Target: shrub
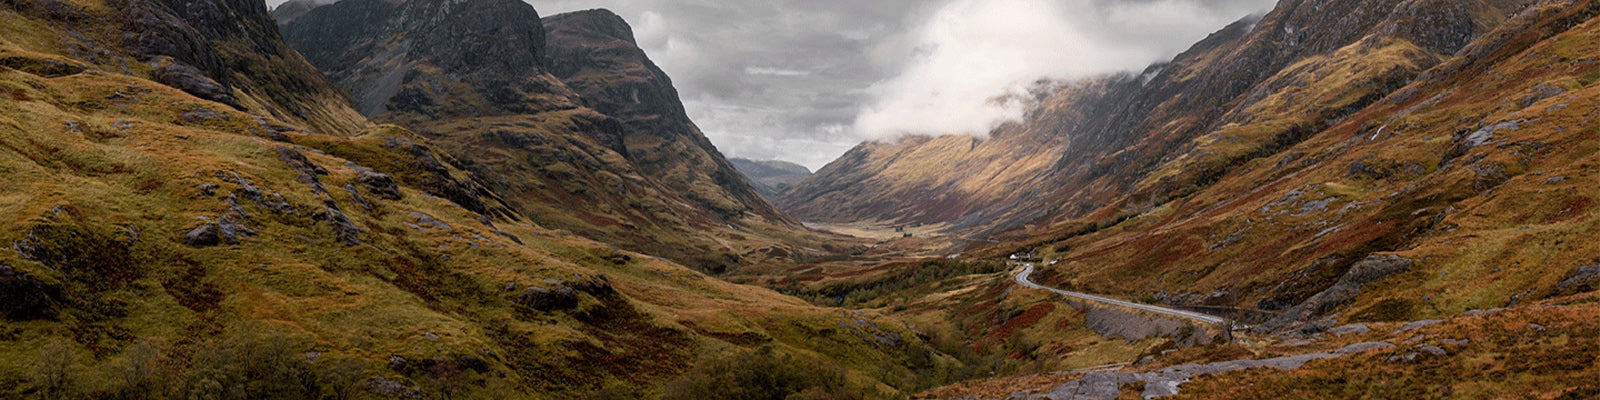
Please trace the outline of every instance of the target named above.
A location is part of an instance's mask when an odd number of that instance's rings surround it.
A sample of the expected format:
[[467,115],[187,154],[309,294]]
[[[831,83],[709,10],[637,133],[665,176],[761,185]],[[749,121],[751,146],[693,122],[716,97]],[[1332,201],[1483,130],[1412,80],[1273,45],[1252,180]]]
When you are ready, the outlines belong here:
[[54,340],[42,347],[34,364],[33,386],[38,398],[51,400],[72,398],[78,388],[79,376],[75,366],[77,354],[71,344],[62,340]]
[[761,400],[808,399],[851,399],[858,398],[846,391],[843,371],[834,366],[777,353],[770,345],[757,350],[744,352],[730,357],[702,362],[682,377],[670,383],[662,400],[690,399]]

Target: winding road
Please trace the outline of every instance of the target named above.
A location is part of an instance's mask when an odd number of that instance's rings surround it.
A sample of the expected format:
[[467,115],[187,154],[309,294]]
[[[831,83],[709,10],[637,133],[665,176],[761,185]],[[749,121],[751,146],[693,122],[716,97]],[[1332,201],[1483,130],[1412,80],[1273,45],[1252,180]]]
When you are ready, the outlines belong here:
[[[1221,324],[1227,321],[1225,318],[1201,313],[1167,308],[1113,299],[1082,293],[1062,290],[1043,286],[1033,283],[1029,278],[1035,267],[1032,263],[1024,263],[1024,269],[1013,277],[1018,284],[1031,288],[1046,290],[1066,296],[1088,301],[1147,311],[1196,321],[1211,325]],[[1239,329],[1237,325],[1232,329]]]

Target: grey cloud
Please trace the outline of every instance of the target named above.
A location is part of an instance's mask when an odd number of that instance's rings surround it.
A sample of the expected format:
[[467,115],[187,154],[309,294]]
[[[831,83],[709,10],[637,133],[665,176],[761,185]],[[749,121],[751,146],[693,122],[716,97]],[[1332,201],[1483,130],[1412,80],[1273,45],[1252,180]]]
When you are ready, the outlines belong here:
[[[1274,0],[933,0],[527,0],[543,15],[605,7],[624,17],[633,27],[641,46],[673,79],[691,117],[726,156],[795,161],[815,170],[863,140],[875,137],[859,122],[871,118],[892,122],[894,115],[872,113],[876,109],[894,113],[893,106],[931,92],[987,98],[1004,92],[1005,84],[963,88],[951,83],[974,80],[983,70],[964,77],[966,69],[927,63],[940,48],[980,49],[1013,46],[1022,41],[1049,43],[1077,43],[1049,38],[962,38],[962,43],[931,42],[926,28],[952,4],[1038,3],[1057,10],[1056,21],[1097,52],[1051,56],[1070,49],[1021,46],[1016,52],[1041,54],[1038,68],[1017,68],[1021,76],[990,76],[985,81],[1032,80],[1031,74],[1068,77],[1088,68],[1064,64],[1060,70],[1047,69],[1050,63],[1115,56],[1120,62],[1103,64],[1101,69],[1135,69],[1170,57],[1209,33],[1246,14],[1266,10]],[[909,82],[909,90],[892,90],[897,82]],[[966,107],[952,101],[936,107]],[[959,110],[934,114],[962,114]],[[282,0],[268,0],[271,7]]]

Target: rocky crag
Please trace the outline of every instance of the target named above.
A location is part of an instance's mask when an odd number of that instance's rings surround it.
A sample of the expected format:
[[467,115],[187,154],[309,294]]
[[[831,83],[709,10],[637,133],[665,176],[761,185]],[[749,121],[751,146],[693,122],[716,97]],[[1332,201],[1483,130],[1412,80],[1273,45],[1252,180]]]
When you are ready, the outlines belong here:
[[716,272],[771,258],[770,254],[796,254],[807,250],[771,238],[806,234],[794,222],[764,201],[689,121],[668,78],[634,45],[630,26],[609,11],[593,10],[540,19],[532,6],[512,0],[475,0],[466,2],[358,0],[315,8],[284,24],[285,38],[350,94],[358,109],[375,120],[409,127],[446,150],[509,203],[523,217],[630,249],[656,254]]

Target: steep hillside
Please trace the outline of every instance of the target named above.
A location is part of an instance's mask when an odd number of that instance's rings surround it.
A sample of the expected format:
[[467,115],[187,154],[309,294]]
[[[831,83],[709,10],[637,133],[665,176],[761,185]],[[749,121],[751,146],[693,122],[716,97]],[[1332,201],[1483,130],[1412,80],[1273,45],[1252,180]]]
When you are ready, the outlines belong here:
[[[1166,64],[1154,65],[1137,77],[1096,78],[1090,82],[1106,86],[1102,93],[1087,96],[1074,90],[1061,91],[1042,102],[1062,104],[1029,114],[1020,130],[1038,132],[1029,142],[997,150],[967,154],[936,150],[949,140],[932,142],[933,149],[920,149],[927,142],[913,141],[903,148],[861,151],[841,159],[839,178],[824,170],[776,203],[804,219],[846,220],[877,216],[924,223],[962,221],[957,227],[982,229],[980,236],[1083,216],[1103,210],[1139,212],[1207,183],[1238,164],[1276,152],[1394,90],[1494,26],[1522,2],[1507,0],[1458,2],[1389,0],[1378,2],[1332,1],[1285,1],[1264,17],[1251,17],[1223,28]],[[920,152],[945,157],[943,162],[894,155]],[[1008,124],[990,136],[1004,138],[1004,130],[1019,130]],[[988,182],[1013,182],[1004,192]],[[1053,165],[1038,166],[1040,157]]]
[[[1069,109],[1082,113],[1060,129],[1049,167],[1019,160],[1013,192],[985,195],[999,213],[987,214],[957,201],[975,193],[960,186],[966,179],[993,180],[939,163],[995,162],[972,154],[982,142],[962,137],[912,138],[895,143],[865,144],[789,192],[777,204],[807,218],[825,218],[829,209],[845,210],[840,220],[961,221],[954,233],[1001,243],[969,242],[964,257],[1038,259],[1040,282],[1056,287],[1145,302],[1262,317],[1252,340],[1232,349],[1212,362],[1265,357],[1261,342],[1292,349],[1337,336],[1327,330],[1348,324],[1371,324],[1387,332],[1364,336],[1400,346],[1389,351],[1309,364],[1312,372],[1241,372],[1216,377],[1192,398],[1231,398],[1279,395],[1302,398],[1379,397],[1585,397],[1594,390],[1584,379],[1597,373],[1588,365],[1554,366],[1566,360],[1593,360],[1597,355],[1590,341],[1574,342],[1573,354],[1561,355],[1568,338],[1588,334],[1600,245],[1589,238],[1600,229],[1600,86],[1600,3],[1591,0],[1503,1],[1287,1],[1259,19],[1238,22],[1139,77],[1113,78],[1105,92]],[[1473,343],[1439,355],[1418,349],[1435,336],[1390,334],[1408,322],[1447,319],[1435,332]],[[927,285],[920,300],[904,290],[873,298],[885,305],[962,304],[949,285]],[[997,303],[959,310],[963,313],[993,312],[1000,327],[1047,302],[1023,303],[1006,296]],[[1147,353],[1158,366],[1183,364],[1184,351]],[[1470,371],[1501,371],[1517,377],[1505,387],[1480,384],[1507,380]],[[890,282],[844,282],[848,287],[897,288]],[[1012,157],[1022,160],[1045,150],[1016,146]],[[1513,311],[1479,319],[1473,311],[1506,308]],[[814,281],[841,280],[845,272]],[[1036,112],[1019,124],[1036,124]]]
[[760,161],[738,158],[733,158],[728,161],[748,180],[763,197],[770,199],[776,199],[778,195],[793,185],[808,177],[813,173],[807,168],[797,164],[776,160]]
[[864,142],[782,194],[774,203],[803,220],[814,222],[848,222],[878,220],[900,223],[952,223],[965,226],[981,226],[994,218],[1023,209],[1036,209],[1044,193],[1059,190],[1040,180],[1071,147],[1071,128],[1085,123],[1086,113],[1114,88],[1133,78],[1120,76],[1067,84],[1045,84],[1034,88],[1035,102],[1022,123],[1006,123],[984,138],[959,135],[932,137],[903,137],[891,142]]
[[585,105],[622,122],[624,155],[646,174],[665,184],[669,189],[684,196],[700,209],[710,210],[723,220],[736,221],[746,213],[777,222],[792,223],[787,216],[779,212],[757,194],[754,190],[688,118],[671,80],[637,46],[631,28],[622,18],[607,10],[589,10],[546,17],[543,22],[548,34],[545,62],[550,72],[580,94]]
[[[1210,304],[1283,311],[1286,315],[1266,328],[1290,327],[1335,313],[1343,320],[1397,321],[1455,314],[1470,309],[1503,306],[1559,292],[1557,283],[1578,273],[1578,266],[1598,263],[1594,241],[1584,239],[1596,229],[1597,132],[1595,42],[1597,5],[1589,1],[1550,1],[1525,9],[1457,53],[1377,100],[1293,141],[1246,153],[1249,157],[1215,155],[1209,159],[1231,160],[1202,187],[1151,207],[1126,206],[1052,228],[1031,243],[1064,260],[1052,270],[1055,282],[1178,304]],[[1139,182],[1140,190],[1154,190],[1207,162],[1195,151],[1167,162]],[[1218,155],[1224,143],[1249,142],[1242,136],[1208,135],[1192,145]],[[1384,55],[1362,43],[1341,49],[1340,54]],[[1258,107],[1266,110],[1298,103],[1267,96]],[[1337,86],[1305,84],[1296,91],[1331,93]],[[1219,132],[1238,132],[1249,125],[1233,123]]]
[[[0,398],[565,398],[691,396],[707,382],[716,383],[715,365],[766,365],[731,375],[771,373],[790,390],[891,398],[899,389],[883,383],[950,367],[957,362],[934,352],[907,325],[870,313],[816,307],[771,291],[714,280],[679,264],[528,223],[459,160],[424,136],[393,125],[369,126],[358,114],[290,113],[284,110],[351,110],[341,96],[321,97],[330,86],[292,53],[239,53],[249,48],[288,49],[271,35],[244,40],[199,26],[174,25],[202,40],[172,43],[194,54],[219,54],[219,66],[190,65],[217,86],[164,85],[160,69],[144,67],[152,56],[133,38],[146,31],[115,25],[129,8],[172,12],[156,3],[73,2],[3,2],[0,12],[0,153],[0,218],[0,321]],[[157,18],[168,23],[210,21],[219,29],[272,29],[264,6],[223,1],[186,3],[185,12],[217,11],[217,20]],[[263,79],[252,60],[279,62],[275,76],[304,78]],[[325,103],[297,103],[303,95]],[[231,86],[227,93],[198,89]]]
[[[237,0],[196,3],[177,1],[127,1],[108,3],[112,11],[99,16],[83,6],[56,2],[17,2],[15,8],[28,15],[78,21],[96,17],[111,22],[75,28],[11,25],[8,29],[44,28],[67,38],[65,53],[88,62],[104,64],[116,63],[115,71],[126,73],[148,73],[153,80],[203,98],[329,134],[352,134],[366,122],[350,108],[339,90],[306,65],[306,61],[282,41],[263,4],[253,1]],[[20,34],[7,36],[22,40],[33,35]],[[121,57],[114,49],[126,50],[128,57]]]
[[364,115],[413,129],[461,161],[519,214],[542,225],[567,230],[628,249],[659,255],[713,272],[766,261],[785,262],[790,255],[813,251],[818,242],[759,197],[686,118],[668,79],[632,44],[630,27],[607,11],[590,11],[548,18],[550,36],[531,6],[516,0],[418,1],[351,0],[313,9],[284,26],[285,38],[350,94]]

